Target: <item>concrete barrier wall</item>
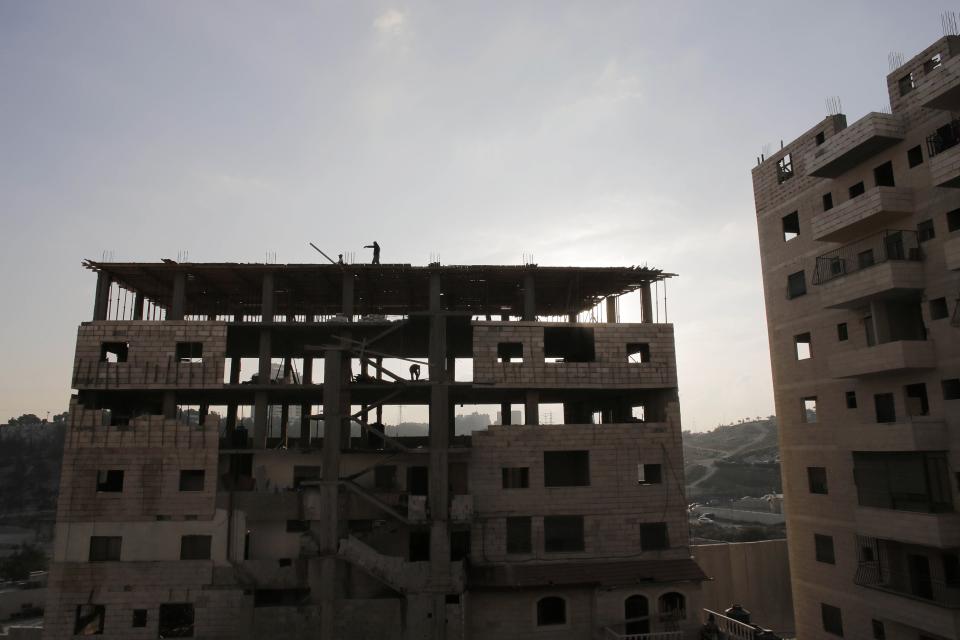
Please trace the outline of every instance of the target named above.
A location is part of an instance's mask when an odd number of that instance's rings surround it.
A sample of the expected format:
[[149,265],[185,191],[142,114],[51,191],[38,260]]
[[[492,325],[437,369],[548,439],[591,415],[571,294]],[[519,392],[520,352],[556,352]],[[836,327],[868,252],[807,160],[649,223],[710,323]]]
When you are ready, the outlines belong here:
[[778,524],[783,524],[785,521],[785,515],[781,513],[750,511],[710,506],[706,506],[701,508],[702,513],[712,513],[716,518],[733,521],[755,523],[771,525]]

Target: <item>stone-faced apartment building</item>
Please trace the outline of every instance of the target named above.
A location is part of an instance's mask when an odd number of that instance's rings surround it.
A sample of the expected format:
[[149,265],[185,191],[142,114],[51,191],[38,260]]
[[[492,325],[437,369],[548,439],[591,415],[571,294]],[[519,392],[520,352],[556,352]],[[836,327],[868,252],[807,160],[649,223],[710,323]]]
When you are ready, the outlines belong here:
[[950,35],[939,40],[886,76],[891,111],[870,113],[850,125],[843,114],[830,115],[754,168],[753,176],[781,451],[797,634],[802,638],[960,638],[960,310],[960,58],[960,38]]
[[[514,266],[163,263],[85,263],[98,276],[93,318],[79,327],[45,630],[48,639],[97,634],[109,638],[394,638],[399,639],[648,637],[672,640],[695,635],[700,585],[705,578],[689,552],[673,327],[655,320],[653,286],[671,275],[653,269]],[[401,436],[383,423],[384,407],[419,407],[429,415],[429,431],[421,437]],[[494,407],[504,422],[470,434],[455,434],[454,413],[469,406]],[[638,290],[643,323],[617,323],[618,297]],[[519,409],[524,424],[509,424]]]

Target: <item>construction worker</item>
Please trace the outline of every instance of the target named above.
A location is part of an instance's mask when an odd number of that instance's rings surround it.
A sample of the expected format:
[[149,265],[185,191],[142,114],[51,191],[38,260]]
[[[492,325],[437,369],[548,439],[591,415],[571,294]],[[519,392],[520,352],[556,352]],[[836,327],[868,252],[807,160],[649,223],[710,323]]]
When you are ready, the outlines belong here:
[[419,380],[421,371],[421,366],[415,363],[410,365],[409,369],[410,375],[411,380]]
[[373,255],[372,264],[380,264],[380,245],[375,241],[370,245],[365,245],[364,248],[373,248]]

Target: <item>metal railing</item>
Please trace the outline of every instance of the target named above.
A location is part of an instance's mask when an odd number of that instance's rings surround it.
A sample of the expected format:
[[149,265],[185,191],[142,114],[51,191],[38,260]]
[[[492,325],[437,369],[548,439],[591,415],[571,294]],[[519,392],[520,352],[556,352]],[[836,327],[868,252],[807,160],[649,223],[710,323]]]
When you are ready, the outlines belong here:
[[928,154],[931,158],[957,145],[960,141],[960,120],[955,119],[945,125],[940,127],[926,138]]
[[[710,635],[717,640],[764,640],[768,638],[779,638],[775,634],[756,625],[745,623],[720,613],[707,609],[703,609],[702,614],[704,626],[701,630],[701,637],[710,637]],[[707,627],[712,620],[712,629]]]
[[813,281],[816,286],[869,267],[889,261],[918,261],[923,259],[916,230],[885,230],[834,250],[817,258]]
[[633,634],[622,631],[623,625],[616,625],[614,626],[608,626],[604,628],[605,636],[607,640],[683,640],[684,636],[683,631],[668,631],[652,632]]
[[877,561],[860,561],[858,566],[854,582],[859,585],[877,589],[953,609],[960,608],[960,583],[948,583],[933,578],[920,572],[915,573],[895,571]]

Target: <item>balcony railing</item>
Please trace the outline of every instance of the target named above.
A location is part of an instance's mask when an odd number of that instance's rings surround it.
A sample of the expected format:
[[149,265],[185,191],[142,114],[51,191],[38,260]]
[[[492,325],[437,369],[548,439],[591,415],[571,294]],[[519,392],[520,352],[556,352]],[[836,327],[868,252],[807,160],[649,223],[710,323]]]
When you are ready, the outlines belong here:
[[919,600],[926,601],[947,608],[960,608],[960,583],[948,583],[934,579],[926,574],[894,571],[876,561],[869,562],[859,562],[854,582],[859,585],[877,589]]
[[623,625],[612,626],[604,627],[606,640],[683,640],[685,634],[681,631],[666,631],[642,633],[626,633],[623,629]]
[[957,145],[960,141],[960,121],[956,119],[939,128],[926,139],[928,154],[931,158]]
[[869,267],[889,261],[920,261],[922,257],[916,231],[908,230],[886,230],[832,251],[817,258],[813,281],[816,286]]

